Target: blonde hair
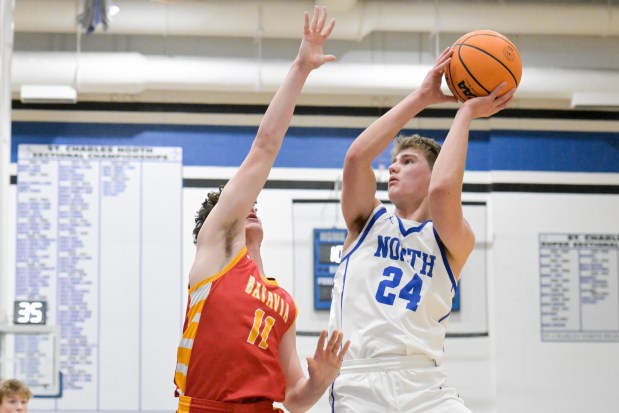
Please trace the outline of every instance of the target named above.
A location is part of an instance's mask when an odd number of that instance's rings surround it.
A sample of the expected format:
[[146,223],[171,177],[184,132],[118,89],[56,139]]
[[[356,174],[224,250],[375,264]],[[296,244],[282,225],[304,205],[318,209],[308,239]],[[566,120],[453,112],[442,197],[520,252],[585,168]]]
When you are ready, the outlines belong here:
[[31,390],[28,385],[16,379],[9,379],[4,381],[0,381],[0,404],[4,398],[15,395],[19,395],[24,396],[28,401],[32,396]]
[[425,157],[431,169],[432,169],[440,151],[441,147],[434,139],[423,137],[418,134],[415,134],[410,136],[399,135],[394,138],[394,146],[392,150],[392,161],[395,160],[396,156],[405,149],[412,148],[420,150]]

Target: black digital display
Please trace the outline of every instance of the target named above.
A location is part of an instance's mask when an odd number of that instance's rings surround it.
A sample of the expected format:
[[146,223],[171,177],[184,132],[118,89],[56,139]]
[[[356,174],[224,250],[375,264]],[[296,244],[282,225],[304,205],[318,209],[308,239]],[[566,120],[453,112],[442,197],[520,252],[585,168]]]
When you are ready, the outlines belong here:
[[14,301],[14,324],[46,324],[46,315],[47,305],[45,301]]
[[319,247],[319,262],[325,264],[338,264],[340,263],[343,244],[339,243],[321,243]]
[[331,285],[320,285],[319,288],[319,300],[324,301],[329,301],[330,303],[332,296],[332,292],[333,286]]

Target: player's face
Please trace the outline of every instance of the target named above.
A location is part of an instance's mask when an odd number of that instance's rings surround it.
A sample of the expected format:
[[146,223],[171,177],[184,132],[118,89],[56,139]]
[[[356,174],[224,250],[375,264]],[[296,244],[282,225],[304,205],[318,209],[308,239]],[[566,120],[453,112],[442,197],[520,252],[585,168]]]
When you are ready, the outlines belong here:
[[25,396],[14,394],[16,395],[10,395],[3,397],[2,402],[0,405],[0,413],[26,413],[28,410],[27,403],[28,405],[28,400]]
[[257,214],[257,207],[255,203],[250,209],[249,213],[245,221],[245,227],[246,239],[248,243],[257,242],[259,245],[262,241],[263,235],[263,230],[261,221]]
[[413,148],[407,148],[399,153],[389,168],[389,174],[388,191],[389,199],[397,205],[408,200],[416,200],[425,198],[428,192],[431,174],[431,169],[424,155],[420,150]]

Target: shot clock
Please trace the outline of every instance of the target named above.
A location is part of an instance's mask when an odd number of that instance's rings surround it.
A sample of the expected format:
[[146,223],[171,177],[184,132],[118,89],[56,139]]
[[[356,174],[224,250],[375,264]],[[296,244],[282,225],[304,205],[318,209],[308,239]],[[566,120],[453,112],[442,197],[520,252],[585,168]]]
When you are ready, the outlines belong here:
[[46,324],[47,316],[47,305],[46,301],[41,301],[35,300],[31,301],[23,300],[14,301],[14,318],[13,320],[14,324],[31,324],[42,325]]

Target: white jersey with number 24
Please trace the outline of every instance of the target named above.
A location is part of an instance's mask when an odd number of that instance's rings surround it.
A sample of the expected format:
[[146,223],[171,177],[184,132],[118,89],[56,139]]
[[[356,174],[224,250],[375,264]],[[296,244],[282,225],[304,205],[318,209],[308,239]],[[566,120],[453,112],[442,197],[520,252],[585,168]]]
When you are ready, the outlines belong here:
[[396,355],[424,354],[440,365],[443,357],[443,347],[448,317],[451,311],[456,282],[447,260],[445,249],[431,221],[421,223],[402,219],[388,212],[382,204],[375,209],[360,235],[342,255],[342,259],[334,280],[329,330],[338,329],[352,342],[345,359],[364,359]]

